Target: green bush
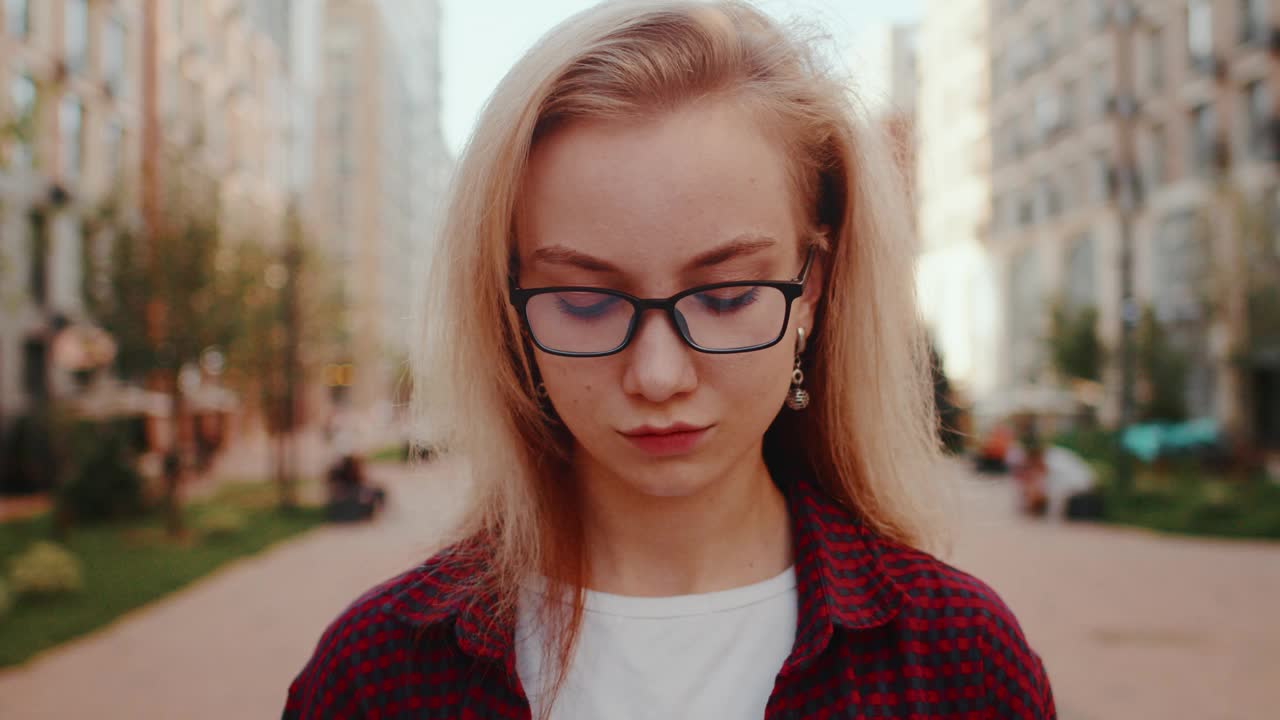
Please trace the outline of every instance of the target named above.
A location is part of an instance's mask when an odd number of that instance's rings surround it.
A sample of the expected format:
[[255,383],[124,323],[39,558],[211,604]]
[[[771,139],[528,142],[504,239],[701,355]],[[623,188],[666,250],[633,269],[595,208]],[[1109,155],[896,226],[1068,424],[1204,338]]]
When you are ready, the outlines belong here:
[[45,596],[80,592],[83,586],[83,572],[79,559],[60,545],[47,541],[39,541],[34,543],[24,552],[11,560],[10,577],[14,592],[19,595]]
[[13,597],[6,581],[0,578],[0,621],[5,617],[12,608],[13,604]]
[[57,499],[61,509],[75,522],[84,523],[101,522],[135,515],[143,509],[143,480],[137,469],[132,439],[127,424],[120,422],[80,422],[73,429],[70,443],[72,459],[70,466],[59,488]]
[[247,526],[247,519],[244,513],[234,508],[223,506],[209,508],[198,520],[198,525],[205,535],[211,538],[223,538],[232,536],[242,531]]
[[22,495],[46,491],[55,486],[55,478],[59,464],[55,444],[55,425],[58,419],[50,412],[34,412],[17,417],[0,441],[0,495]]
[[1074,451],[1095,466],[1099,464],[1112,465],[1116,462],[1121,451],[1118,436],[1115,432],[1099,428],[1078,428],[1055,436],[1050,443]]

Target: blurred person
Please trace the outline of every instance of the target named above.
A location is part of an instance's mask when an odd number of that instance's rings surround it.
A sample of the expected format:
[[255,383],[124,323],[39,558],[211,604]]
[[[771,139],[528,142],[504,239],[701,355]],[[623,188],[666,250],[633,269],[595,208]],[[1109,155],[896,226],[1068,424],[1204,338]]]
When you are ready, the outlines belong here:
[[424,317],[436,321],[419,339],[414,402],[451,427],[439,445],[463,461],[472,501],[443,551],[361,596],[332,622],[287,693],[285,718],[421,716],[491,718],[1055,717],[1053,697],[1041,661],[1029,647],[1012,613],[989,586],[927,554],[940,531],[933,480],[939,455],[926,347],[914,306],[909,212],[885,137],[875,133],[811,46],[745,3],[668,1],[603,3],[560,24],[517,63],[489,101],[460,164]]
[[368,482],[363,463],[360,459],[350,454],[345,454],[332,465],[328,473],[328,494],[327,514],[330,520],[341,522],[370,519],[376,515],[384,506],[386,497],[385,489]]
[[1085,495],[1095,489],[1095,474],[1092,468],[1084,458],[1068,448],[1052,445],[1044,450],[1043,490],[1045,497],[1047,517],[1066,520],[1072,499]]

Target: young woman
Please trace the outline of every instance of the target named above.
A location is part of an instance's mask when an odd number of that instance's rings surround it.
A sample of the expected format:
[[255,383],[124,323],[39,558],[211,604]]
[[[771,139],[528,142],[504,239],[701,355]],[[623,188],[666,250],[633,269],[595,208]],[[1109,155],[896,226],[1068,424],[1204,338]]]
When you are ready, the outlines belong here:
[[362,596],[332,624],[290,690],[284,717],[595,718],[1051,718],[1055,709],[1044,671],[1007,607],[988,586],[925,553],[938,524],[930,512],[936,439],[924,343],[913,303],[912,256],[906,205],[887,141],[860,121],[847,92],[806,45],[743,2],[605,2],[559,25],[518,63],[492,97],[460,164],[441,252],[430,281],[429,332],[414,382],[425,410],[449,423],[448,452],[466,460],[474,501],[448,549]]

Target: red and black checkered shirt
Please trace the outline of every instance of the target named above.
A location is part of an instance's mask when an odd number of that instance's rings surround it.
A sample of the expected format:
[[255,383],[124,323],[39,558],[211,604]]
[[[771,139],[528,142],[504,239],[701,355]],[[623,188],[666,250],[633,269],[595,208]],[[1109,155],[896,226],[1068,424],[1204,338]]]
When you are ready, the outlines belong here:
[[[795,541],[799,617],[794,648],[779,673],[767,705],[765,719],[893,718],[917,720],[1046,719],[1057,717],[1051,690],[1041,661],[1027,643],[1013,614],[989,586],[925,553],[884,540],[811,483],[799,482],[787,488]],[[311,659],[290,687],[284,719],[355,718],[530,718],[530,708],[517,677],[512,626],[492,623],[485,599],[467,591],[460,581],[473,575],[478,559],[456,550],[445,552],[370,591],[345,610],[323,634]]]

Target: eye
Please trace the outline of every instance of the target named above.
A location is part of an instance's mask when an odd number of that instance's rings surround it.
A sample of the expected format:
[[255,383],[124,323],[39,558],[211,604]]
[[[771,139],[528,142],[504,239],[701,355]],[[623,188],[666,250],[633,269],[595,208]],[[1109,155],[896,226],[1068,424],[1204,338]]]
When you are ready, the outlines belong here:
[[624,302],[621,298],[600,293],[580,292],[556,293],[557,306],[561,312],[573,318],[590,319],[601,317]]
[[759,286],[744,287],[731,287],[697,293],[695,297],[702,306],[713,313],[720,314],[725,314],[734,312],[752,304],[758,299],[760,290]]

